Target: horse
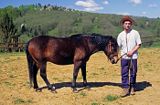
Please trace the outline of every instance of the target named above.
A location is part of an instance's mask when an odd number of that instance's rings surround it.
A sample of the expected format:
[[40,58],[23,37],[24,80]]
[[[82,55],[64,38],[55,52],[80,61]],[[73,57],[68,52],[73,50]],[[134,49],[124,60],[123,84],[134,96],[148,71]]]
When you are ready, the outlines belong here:
[[115,64],[118,58],[118,45],[116,39],[113,37],[108,35],[108,36],[92,33],[94,34],[78,34],[72,35],[68,37],[60,37],[46,36],[42,35],[37,37],[35,37],[28,41],[25,52],[26,52],[26,56],[28,64],[29,73],[30,87],[32,87],[36,90],[40,89],[38,86],[37,82],[37,78],[36,78],[38,70],[40,69],[40,75],[46,84],[48,89],[52,91],[55,91],[56,89],[54,85],[50,83],[48,79],[47,78],[46,70],[47,62],[51,62],[58,65],[65,65],[74,64],[73,72],[72,85],[73,92],[78,92],[76,86],[76,81],[79,70],[80,69],[81,69],[83,80],[83,86],[85,87],[89,87],[86,77],[86,64],[89,59],[91,55],[99,51],[103,51],[108,58],[112,64]]

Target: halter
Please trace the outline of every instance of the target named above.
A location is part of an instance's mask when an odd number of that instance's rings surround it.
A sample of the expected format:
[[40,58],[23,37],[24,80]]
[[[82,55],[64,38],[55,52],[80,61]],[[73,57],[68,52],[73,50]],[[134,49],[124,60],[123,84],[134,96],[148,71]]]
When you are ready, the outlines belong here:
[[108,46],[108,52],[109,52],[108,56],[109,54],[109,59],[113,58],[111,57],[117,56],[117,54],[111,54],[109,53],[112,53],[112,42],[110,40]]
[[[113,43],[109,42],[108,47],[108,51],[111,52],[112,52],[112,44]],[[117,59],[116,63],[124,56],[128,54],[126,53],[122,55]],[[111,58],[115,56],[115,55],[114,53],[113,55],[108,58]]]
[[112,44],[109,40],[108,48],[109,52],[112,52]]

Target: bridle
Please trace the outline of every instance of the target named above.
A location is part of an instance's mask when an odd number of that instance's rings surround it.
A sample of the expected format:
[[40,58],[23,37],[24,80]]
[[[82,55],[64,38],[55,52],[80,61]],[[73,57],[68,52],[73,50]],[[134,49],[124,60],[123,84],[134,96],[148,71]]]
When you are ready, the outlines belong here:
[[[127,53],[126,53],[122,55],[117,59],[116,63],[125,55],[127,55]],[[133,66],[134,68],[134,65],[132,65],[132,58],[129,65],[130,70]]]
[[115,56],[117,56],[117,54],[110,54],[113,52],[112,49],[112,42],[109,41],[108,48],[108,55],[109,59],[111,59]]
[[[108,52],[112,52],[112,44],[113,43],[109,42],[108,47]],[[126,53],[122,55],[117,59],[116,63],[124,56],[128,54]],[[115,56],[117,55],[115,54],[111,55],[113,56],[109,56],[109,59],[111,59]]]
[[107,51],[112,52],[112,44],[109,40],[108,49],[109,50]]
[[[108,52],[112,52],[112,44],[113,43],[109,42],[108,47]],[[124,56],[128,54],[126,53],[122,55],[117,59],[116,63]],[[114,54],[110,55],[109,53],[109,59],[111,59],[115,56],[117,56],[117,54]]]

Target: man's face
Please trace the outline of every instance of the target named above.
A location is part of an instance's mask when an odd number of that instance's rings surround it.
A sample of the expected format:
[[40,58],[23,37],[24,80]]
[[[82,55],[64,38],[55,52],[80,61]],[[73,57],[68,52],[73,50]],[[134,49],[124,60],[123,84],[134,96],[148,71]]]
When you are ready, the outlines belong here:
[[126,30],[130,30],[132,25],[133,24],[129,21],[125,21],[123,24],[123,28]]

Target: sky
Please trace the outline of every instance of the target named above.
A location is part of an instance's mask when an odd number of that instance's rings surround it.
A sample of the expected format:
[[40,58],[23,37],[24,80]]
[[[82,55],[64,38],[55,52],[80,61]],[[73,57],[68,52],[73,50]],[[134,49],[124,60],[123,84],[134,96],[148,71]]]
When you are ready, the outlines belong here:
[[142,17],[142,16],[150,18],[155,18],[160,17],[160,0],[0,0],[0,8],[3,8],[7,6],[11,5],[15,7],[22,5],[38,4],[39,2],[41,5],[45,5],[49,4],[59,6],[63,6],[69,8],[78,10],[83,11],[91,12],[96,13],[110,14],[127,15],[138,16]]

